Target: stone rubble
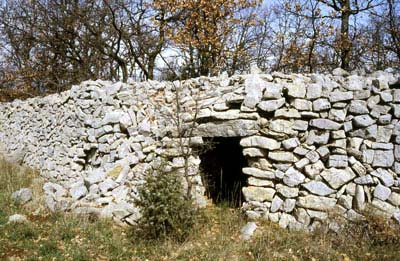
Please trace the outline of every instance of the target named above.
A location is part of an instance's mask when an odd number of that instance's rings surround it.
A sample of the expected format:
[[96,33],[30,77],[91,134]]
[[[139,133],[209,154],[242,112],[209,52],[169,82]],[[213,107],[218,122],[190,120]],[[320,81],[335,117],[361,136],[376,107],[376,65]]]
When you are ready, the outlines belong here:
[[[137,193],[136,189],[150,171],[183,171],[184,163],[181,146],[187,151],[203,144],[203,137],[241,137],[240,145],[249,164],[242,172],[248,177],[248,184],[242,188],[244,199],[243,208],[250,218],[267,218],[286,228],[295,229],[303,228],[312,230],[319,226],[330,210],[341,209],[344,216],[350,219],[359,217],[368,204],[400,221],[400,90],[391,87],[399,76],[380,71],[366,75],[357,75],[337,69],[331,74],[267,74],[257,73],[224,77],[201,77],[184,81],[167,82],[115,83],[104,81],[86,81],[63,93],[0,104],[0,132],[1,150],[28,165],[39,170],[48,181],[43,188],[46,194],[46,205],[54,211],[61,210],[90,213],[132,225],[141,214],[134,204]],[[189,158],[189,173],[192,178],[192,193],[197,203],[204,204],[205,191],[199,171],[200,160],[194,149]],[[178,116],[181,121],[178,127],[175,120]],[[176,100],[180,101],[178,112]],[[183,132],[186,137],[178,139]]]

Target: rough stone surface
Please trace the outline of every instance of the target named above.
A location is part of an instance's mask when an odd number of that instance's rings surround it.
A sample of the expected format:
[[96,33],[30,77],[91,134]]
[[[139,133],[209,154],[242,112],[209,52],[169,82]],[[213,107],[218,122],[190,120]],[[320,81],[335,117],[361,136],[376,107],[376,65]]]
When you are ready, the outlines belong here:
[[331,194],[335,192],[336,191],[330,188],[324,183],[320,181],[311,181],[307,183],[302,185],[305,188],[311,193],[320,196],[326,196]]
[[[242,153],[249,164],[241,171],[248,178],[242,189],[244,197],[243,210],[254,218],[268,218],[289,229],[305,228],[313,230],[327,217],[326,211],[332,208],[351,220],[361,218],[360,212],[370,205],[387,213],[394,213],[400,204],[400,110],[399,91],[389,84],[397,79],[398,75],[385,72],[368,73],[364,76],[338,69],[332,74],[287,74],[280,73],[264,74],[254,67],[248,75],[205,77],[173,82],[141,82],[115,83],[103,81],[86,81],[63,93],[0,104],[0,151],[8,159],[38,169],[45,180],[45,204],[51,211],[96,212],[98,216],[111,218],[119,222],[134,224],[141,212],[132,203],[137,196],[137,186],[143,183],[146,175],[155,171],[172,172],[184,175],[186,165],[195,203],[202,207],[206,203],[205,193],[207,184],[200,175],[201,165],[207,164],[201,154],[214,146],[208,146],[209,141],[226,142],[241,142],[232,151],[220,153],[217,157],[230,157],[231,153]],[[179,129],[173,117],[179,117]],[[179,113],[175,102],[177,97],[179,101]],[[221,168],[222,174],[228,174],[226,168]]]
[[19,214],[16,214],[9,216],[8,223],[27,223],[28,221],[27,217],[24,215]]
[[353,171],[349,168],[343,169],[330,168],[322,172],[321,175],[328,184],[334,189],[338,189],[338,188],[354,179],[356,176]]
[[273,197],[275,193],[275,190],[271,188],[266,188],[251,186],[247,187],[243,187],[242,191],[246,201],[257,201],[261,202],[268,201],[272,201]]
[[18,203],[24,204],[32,200],[33,194],[31,189],[27,188],[23,188],[19,190],[14,192],[11,194],[11,198],[15,201],[20,202]]
[[312,195],[307,195],[309,196],[299,197],[298,200],[297,205],[304,208],[318,210],[322,211],[326,211],[334,207],[337,201],[336,199],[325,197],[316,196]]

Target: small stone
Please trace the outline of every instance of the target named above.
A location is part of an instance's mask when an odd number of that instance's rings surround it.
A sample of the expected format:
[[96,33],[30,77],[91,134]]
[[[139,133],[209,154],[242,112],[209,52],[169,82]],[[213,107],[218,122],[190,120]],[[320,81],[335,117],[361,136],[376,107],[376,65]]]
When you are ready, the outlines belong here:
[[254,233],[257,228],[257,226],[255,222],[248,222],[241,230],[242,239],[246,241],[250,239]]
[[282,184],[277,184],[276,187],[277,192],[281,195],[286,198],[294,198],[298,196],[299,192],[299,188],[295,188],[286,186]]
[[367,107],[367,103],[366,101],[358,100],[352,100],[349,107],[349,112],[353,114],[359,115],[364,114],[368,114],[369,112],[368,108]]
[[79,184],[73,185],[70,189],[70,194],[73,199],[78,200],[86,195],[88,192],[87,188],[83,184],[77,183]]
[[326,196],[331,194],[335,192],[335,190],[333,190],[326,185],[325,183],[318,181],[311,181],[307,183],[302,185],[305,188],[311,193],[321,196]]
[[312,163],[315,163],[320,159],[320,155],[315,151],[310,151],[305,155],[307,159],[310,159],[308,160]]
[[325,159],[328,155],[329,157],[330,152],[328,148],[329,147],[323,146],[322,146],[318,148],[317,151],[322,159]]
[[305,166],[304,171],[305,174],[311,179],[315,179],[315,177],[321,173],[325,168],[325,167],[322,161],[317,161],[316,163]]
[[268,154],[268,158],[274,160],[274,161],[283,162],[287,162],[291,163],[299,161],[298,160],[298,159],[294,154],[290,152],[275,151],[273,152],[269,152]]
[[315,145],[313,144],[320,145],[324,145],[328,143],[330,135],[329,132],[320,132],[315,130],[311,130],[307,138],[306,143],[309,145]]
[[305,177],[303,174],[292,167],[285,172],[285,175],[283,179],[284,184],[288,185],[290,187],[294,187],[304,182],[305,178]]
[[374,197],[379,199],[383,201],[385,201],[389,198],[391,191],[390,189],[380,184],[378,184],[375,188],[374,193]]
[[354,179],[354,183],[355,183],[359,185],[370,185],[375,184],[375,182],[372,176],[368,175],[364,175],[366,176],[362,176]]
[[43,185],[43,190],[44,190],[46,194],[50,195],[56,198],[60,198],[63,197],[67,195],[67,190],[63,187],[61,185],[54,183],[48,182]]
[[304,158],[300,160],[295,163],[295,167],[300,170],[302,169],[310,163],[310,160],[308,158]]
[[317,83],[312,83],[314,84],[309,84],[307,87],[307,96],[306,96],[308,100],[311,100],[316,99],[321,97],[322,93],[322,85]]
[[271,179],[275,179],[275,175],[273,170],[262,170],[255,168],[246,167],[242,169],[244,174],[259,178]]
[[330,155],[329,158],[328,163],[328,167],[341,168],[346,168],[348,165],[348,157],[344,155]]
[[288,213],[292,212],[295,207],[296,203],[296,199],[286,199],[283,204],[282,206],[282,210],[287,213]]
[[400,206],[400,194],[395,192],[392,192],[389,197],[388,200],[389,202],[395,206]]
[[292,84],[287,84],[288,93],[289,97],[298,98],[304,98],[306,95],[306,88],[304,84],[300,83],[290,83]]
[[295,120],[293,126],[293,130],[303,131],[307,131],[308,127],[308,121],[299,120]]
[[331,120],[338,122],[344,122],[344,121],[346,117],[346,110],[331,109],[329,112],[329,114],[328,118]]
[[351,209],[352,208],[352,204],[353,198],[351,195],[343,195],[339,197],[338,202],[339,205],[342,206],[347,209]]
[[299,142],[298,138],[291,138],[286,140],[285,139],[282,143],[282,145],[286,150],[290,150],[295,148],[300,145],[300,140]]
[[356,176],[353,171],[349,168],[348,167],[344,169],[329,168],[331,169],[324,170],[321,174],[321,175],[328,183],[333,189],[338,189],[338,188],[354,179]]
[[301,116],[299,112],[295,109],[279,109],[275,111],[274,117],[277,118],[285,118],[289,119],[294,118],[298,119],[302,117]]
[[390,187],[393,186],[394,182],[394,179],[392,175],[387,170],[380,168],[377,169],[371,172],[371,175],[377,177],[386,187]]
[[273,199],[271,205],[270,211],[273,213],[278,211],[281,207],[283,203],[283,201],[280,197],[276,195]]
[[308,195],[303,197],[299,197],[297,202],[297,206],[302,207],[308,209],[318,210],[322,211],[326,211],[333,208],[336,204],[337,200],[333,198],[323,197],[312,195]]
[[376,198],[372,201],[372,205],[378,209],[390,215],[393,215],[395,212],[396,208],[390,204],[386,202],[380,200]]
[[274,183],[270,180],[258,179],[259,178],[249,177],[247,181],[248,185],[252,186],[265,187],[274,187]]
[[375,150],[372,164],[373,167],[391,167],[394,163],[394,154],[392,150]]
[[353,119],[353,122],[356,127],[367,127],[375,123],[376,121],[372,119],[369,115],[366,114],[364,115],[355,116]]
[[15,223],[19,224],[23,223],[27,223],[28,221],[27,217],[24,215],[19,214],[15,214],[10,216],[9,215],[8,223]]
[[264,157],[268,154],[261,149],[255,148],[246,148],[242,150],[243,154],[243,155],[251,158]]
[[244,197],[246,201],[256,201],[261,202],[268,201],[272,201],[273,198],[275,194],[275,190],[271,188],[267,188],[251,186],[247,186],[249,187],[243,187],[242,190]]
[[[355,173],[359,176],[363,176],[366,175],[367,171],[365,167],[364,167],[362,163],[354,159],[355,162],[352,163],[351,167]],[[352,158],[354,158],[353,156]]]
[[274,111],[278,109],[284,105],[285,103],[285,98],[283,98],[276,100],[262,101],[258,103],[257,107],[263,111],[270,112]]
[[270,138],[259,136],[250,136],[252,137],[248,137],[241,139],[240,144],[243,147],[255,147],[263,149],[272,150],[276,150],[280,148],[281,144],[281,143],[276,141],[276,140]]
[[11,196],[11,197],[13,200],[22,204],[24,204],[32,200],[33,194],[31,189],[27,188],[23,188],[19,190],[12,193]]
[[320,99],[318,99],[313,102],[313,110],[317,112],[329,110],[331,107],[331,103],[327,100],[329,99],[322,98]]
[[286,120],[276,119],[278,120],[274,120],[270,121],[269,129],[276,132],[291,135],[296,133],[293,130],[293,122]]
[[357,185],[356,188],[355,192],[354,203],[355,209],[361,211],[365,209],[365,195],[363,187],[361,185]]
[[306,210],[302,208],[296,208],[296,210],[294,212],[295,217],[297,220],[299,222],[307,226],[310,224],[311,220],[311,219]]
[[329,94],[329,98],[330,102],[335,103],[333,102],[337,102],[344,101],[353,100],[353,93],[352,91],[344,92],[338,91],[334,91]]
[[311,111],[312,109],[312,102],[304,99],[295,99],[292,104],[292,106],[296,109],[300,111]]
[[91,186],[90,185],[98,183],[102,181],[106,178],[107,175],[106,172],[100,169],[96,169],[92,171],[91,171],[85,179],[85,181],[88,185],[87,187]]

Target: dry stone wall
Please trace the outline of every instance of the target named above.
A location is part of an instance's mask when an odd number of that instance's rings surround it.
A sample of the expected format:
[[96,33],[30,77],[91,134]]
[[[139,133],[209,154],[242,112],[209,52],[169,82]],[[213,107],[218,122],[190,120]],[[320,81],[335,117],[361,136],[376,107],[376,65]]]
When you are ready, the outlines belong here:
[[[204,137],[240,137],[244,155],[248,160],[248,166],[242,169],[247,178],[247,185],[241,189],[245,199],[243,209],[249,218],[265,218],[279,223],[282,227],[313,229],[326,219],[330,211],[336,212],[350,219],[361,218],[364,211],[379,211],[400,222],[400,90],[394,85],[399,76],[380,71],[367,75],[351,74],[336,68],[332,74],[267,74],[257,73],[209,78],[202,77],[181,82],[114,83],[101,81],[89,81],[60,94],[0,105],[0,138],[5,152],[21,155],[25,164],[38,168],[49,179],[44,188],[48,195],[47,205],[52,208],[71,209],[78,212],[96,211],[105,216],[132,224],[140,214],[133,204],[137,185],[142,183],[145,173],[155,170],[183,172],[184,160],[178,136],[191,135],[184,138],[185,148],[202,145]],[[199,169],[200,160],[194,149],[189,159],[189,169],[194,196],[198,204],[205,205],[204,190]]]

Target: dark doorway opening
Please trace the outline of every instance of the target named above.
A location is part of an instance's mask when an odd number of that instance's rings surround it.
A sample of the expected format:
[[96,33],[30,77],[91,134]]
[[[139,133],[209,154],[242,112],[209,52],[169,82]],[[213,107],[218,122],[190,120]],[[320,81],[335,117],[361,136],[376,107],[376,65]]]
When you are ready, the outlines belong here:
[[201,163],[200,167],[203,174],[203,183],[206,189],[207,196],[216,204],[228,205],[230,207],[240,207],[242,203],[242,188],[246,183],[246,177],[242,172],[242,168],[246,166],[247,162],[242,152],[242,148],[239,143],[240,141],[240,137],[226,138],[219,137],[215,138],[205,138],[206,149],[200,154]]

